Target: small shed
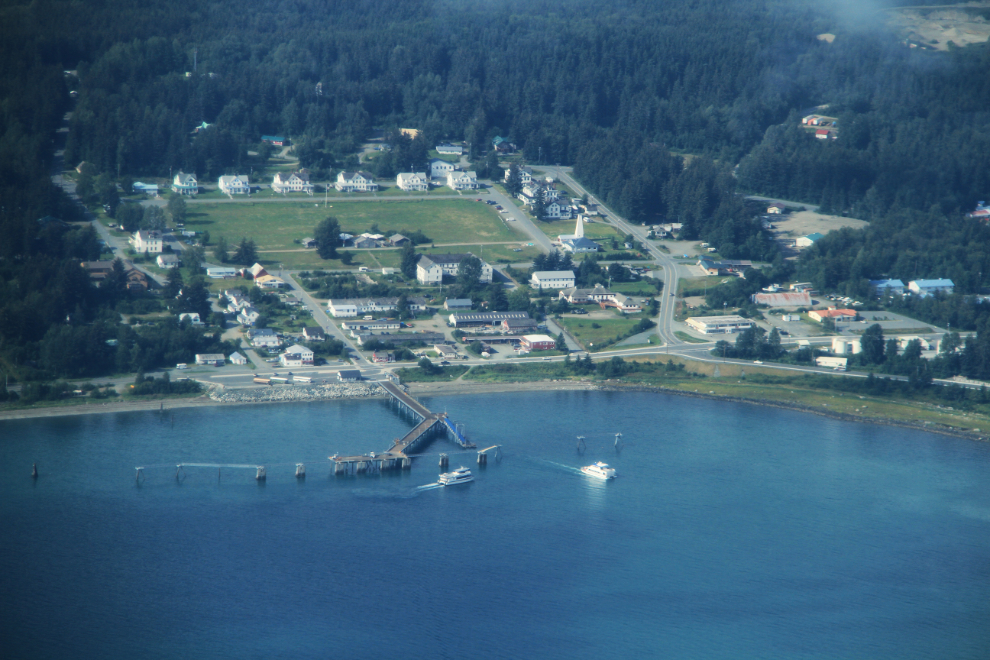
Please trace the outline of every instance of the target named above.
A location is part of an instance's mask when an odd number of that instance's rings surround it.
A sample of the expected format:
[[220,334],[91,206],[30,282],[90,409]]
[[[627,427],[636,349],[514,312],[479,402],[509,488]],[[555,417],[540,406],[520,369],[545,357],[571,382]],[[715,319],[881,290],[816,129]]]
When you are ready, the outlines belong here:
[[246,365],[248,361],[246,357],[238,352],[233,352],[229,357],[229,359],[232,364],[241,366]]

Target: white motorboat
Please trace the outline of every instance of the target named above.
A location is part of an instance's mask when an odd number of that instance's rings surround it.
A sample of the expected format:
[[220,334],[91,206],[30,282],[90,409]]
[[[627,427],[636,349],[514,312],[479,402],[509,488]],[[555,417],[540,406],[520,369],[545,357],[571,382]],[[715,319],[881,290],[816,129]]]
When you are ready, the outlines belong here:
[[616,478],[616,470],[608,466],[608,464],[599,461],[594,464],[580,468],[582,472],[590,476],[605,480]]
[[473,481],[473,476],[470,469],[462,466],[451,472],[441,474],[438,482],[440,485],[447,486]]

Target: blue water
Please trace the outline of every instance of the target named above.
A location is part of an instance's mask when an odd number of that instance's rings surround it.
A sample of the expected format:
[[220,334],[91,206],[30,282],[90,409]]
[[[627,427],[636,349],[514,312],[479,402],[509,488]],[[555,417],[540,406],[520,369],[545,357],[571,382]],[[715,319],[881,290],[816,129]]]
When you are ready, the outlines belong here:
[[[503,444],[505,459],[478,470],[472,455],[440,439],[428,451],[449,451],[453,464],[475,467],[476,482],[452,489],[417,490],[437,477],[436,455],[420,459],[410,472],[365,477],[330,477],[326,456],[384,449],[411,426],[378,400],[197,409],[59,418],[0,422],[0,643],[3,658],[615,658],[990,658],[990,446],[895,428],[840,422],[787,411],[646,393],[551,392],[423,399],[434,410],[447,410],[480,446]],[[259,486],[250,470],[187,469],[177,483],[174,467],[148,468],[142,485],[135,484],[134,466],[182,462],[266,463],[269,480]],[[620,478],[608,483],[590,480],[575,468],[602,459],[619,469]],[[304,483],[292,477],[296,461],[308,464]],[[576,454],[576,435],[587,435],[587,452]],[[621,453],[612,448],[614,432],[624,433]],[[28,475],[37,461],[42,476],[34,483]]]

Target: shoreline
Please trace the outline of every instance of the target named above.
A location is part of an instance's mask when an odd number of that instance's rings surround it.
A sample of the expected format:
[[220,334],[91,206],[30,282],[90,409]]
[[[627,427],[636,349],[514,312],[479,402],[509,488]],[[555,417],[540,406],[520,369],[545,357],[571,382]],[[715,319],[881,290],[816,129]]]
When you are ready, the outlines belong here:
[[[884,417],[861,416],[794,403],[789,403],[768,399],[759,399],[694,392],[660,386],[610,384],[602,384],[590,381],[543,380],[514,382],[480,382],[466,381],[444,382],[417,382],[406,384],[409,394],[414,396],[492,394],[513,392],[552,391],[568,391],[651,392],[778,408],[851,422],[892,426],[982,442],[990,442],[990,438],[983,434],[945,425]],[[65,407],[52,406],[18,410],[0,411],[0,422],[7,420],[43,418],[138,411],[153,411],[163,409],[167,411],[183,408],[219,407],[284,403],[301,403],[360,398],[376,398],[384,395],[365,390],[344,396],[315,396],[313,390],[306,396],[244,400],[216,400],[208,394],[186,399],[152,399],[137,401],[116,401]]]

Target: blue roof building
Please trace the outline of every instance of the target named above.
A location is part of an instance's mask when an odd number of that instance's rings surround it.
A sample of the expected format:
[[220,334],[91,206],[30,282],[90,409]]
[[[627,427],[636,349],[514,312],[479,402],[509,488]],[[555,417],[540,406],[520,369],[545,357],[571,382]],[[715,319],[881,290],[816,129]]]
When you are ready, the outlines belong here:
[[878,297],[882,297],[886,295],[903,295],[904,291],[904,283],[898,279],[887,279],[883,280],[870,280],[870,287],[875,291]]
[[947,294],[953,293],[954,287],[954,283],[949,279],[932,279],[928,280],[922,279],[909,282],[908,288],[911,292],[924,297],[941,291]]

